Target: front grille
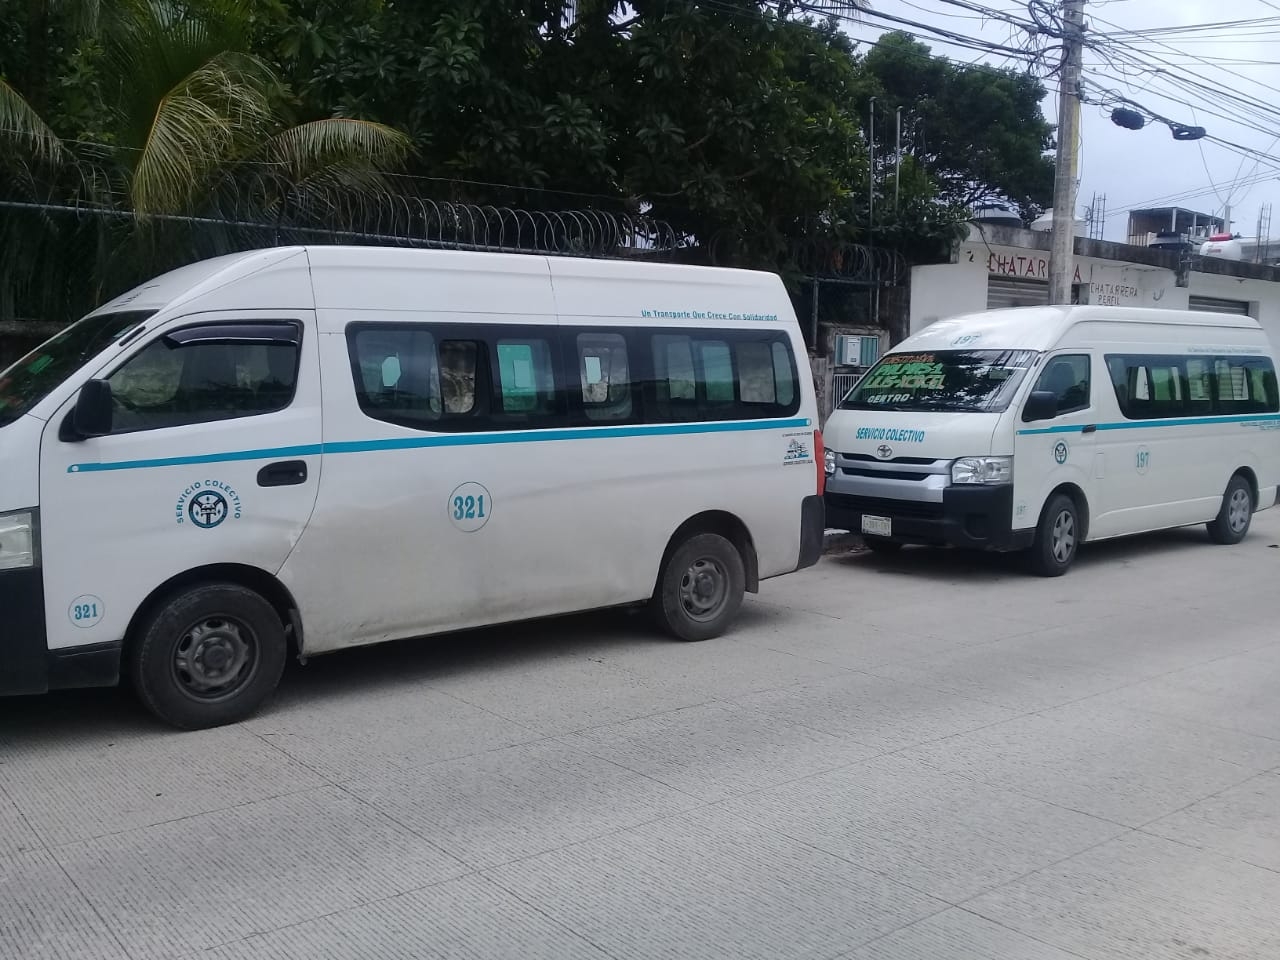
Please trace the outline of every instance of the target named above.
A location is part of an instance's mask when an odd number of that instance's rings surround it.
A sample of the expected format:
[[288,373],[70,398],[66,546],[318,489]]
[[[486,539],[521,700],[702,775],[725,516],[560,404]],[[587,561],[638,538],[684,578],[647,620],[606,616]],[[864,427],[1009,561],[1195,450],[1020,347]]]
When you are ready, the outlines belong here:
[[827,503],[832,507],[850,512],[892,517],[927,519],[941,519],[943,515],[943,503],[938,503],[881,498],[861,497],[827,491],[826,496]]
[[867,454],[860,454],[840,453],[839,456],[845,460],[852,461],[899,464],[906,465],[919,465],[928,466],[934,464],[935,460],[931,458],[911,457],[894,457],[886,460]]
[[932,474],[908,471],[878,470],[872,470],[854,467],[842,467],[841,472],[847,475],[881,479],[912,481],[922,481],[929,478]]

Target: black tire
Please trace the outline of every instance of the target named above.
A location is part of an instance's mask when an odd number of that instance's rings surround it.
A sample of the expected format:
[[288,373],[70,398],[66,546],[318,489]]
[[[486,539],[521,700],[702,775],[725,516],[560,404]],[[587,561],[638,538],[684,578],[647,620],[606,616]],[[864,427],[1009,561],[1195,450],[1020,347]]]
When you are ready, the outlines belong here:
[[1065,574],[1074,561],[1078,552],[1081,530],[1077,506],[1072,498],[1059,493],[1050,499],[1043,511],[1029,555],[1033,572],[1044,577],[1056,577]]
[[894,540],[889,538],[871,535],[865,535],[861,538],[868,550],[874,553],[885,555],[896,554],[905,545],[900,541]]
[[745,572],[743,560],[734,544],[718,534],[703,533],[692,536],[672,551],[660,573],[652,602],[652,609],[659,626],[678,640],[701,641],[721,635],[733,620],[741,606],[745,590]]
[[164,722],[184,730],[214,727],[240,721],[256,711],[277,686],[284,667],[287,651],[285,628],[276,610],[256,592],[231,583],[210,583],[183,589],[158,604],[140,624],[129,645],[128,672],[135,691],[147,709]]
[[1207,524],[1207,530],[1212,542],[1225,545],[1233,545],[1242,541],[1250,529],[1254,507],[1254,500],[1251,486],[1243,476],[1237,474],[1232,477],[1223,496],[1222,504],[1216,518]]

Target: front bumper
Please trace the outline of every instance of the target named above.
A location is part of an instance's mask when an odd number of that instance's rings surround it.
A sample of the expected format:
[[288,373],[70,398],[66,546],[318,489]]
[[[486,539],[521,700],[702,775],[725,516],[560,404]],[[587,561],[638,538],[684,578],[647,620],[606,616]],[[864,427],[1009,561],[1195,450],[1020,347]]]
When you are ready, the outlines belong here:
[[47,643],[42,571],[38,568],[0,571],[0,695],[9,694],[42,693],[48,689]]
[[48,650],[42,572],[39,568],[19,570],[0,571],[0,695],[37,694],[53,689],[114,685],[118,681],[122,644],[118,642],[96,644],[53,651]]
[[944,489],[941,502],[931,502],[857,496],[828,490],[825,497],[828,525],[861,534],[863,515],[892,519],[893,539],[906,542],[1006,551],[1020,550],[1031,546],[1035,530],[1013,530],[1011,526],[1013,513],[1013,490],[1010,484],[995,485],[949,486]]

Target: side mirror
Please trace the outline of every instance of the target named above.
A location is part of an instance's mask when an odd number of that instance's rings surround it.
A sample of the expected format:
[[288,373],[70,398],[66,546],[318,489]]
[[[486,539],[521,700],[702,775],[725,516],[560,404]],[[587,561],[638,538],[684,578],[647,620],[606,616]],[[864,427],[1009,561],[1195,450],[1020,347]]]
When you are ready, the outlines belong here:
[[83,385],[77,398],[73,414],[73,425],[76,433],[81,439],[108,435],[112,432],[113,420],[112,388],[107,381],[94,379],[88,381]]
[[1058,409],[1057,395],[1050,391],[1033,391],[1029,396],[1024,407],[1022,417],[1023,422],[1035,422],[1053,419],[1057,415]]

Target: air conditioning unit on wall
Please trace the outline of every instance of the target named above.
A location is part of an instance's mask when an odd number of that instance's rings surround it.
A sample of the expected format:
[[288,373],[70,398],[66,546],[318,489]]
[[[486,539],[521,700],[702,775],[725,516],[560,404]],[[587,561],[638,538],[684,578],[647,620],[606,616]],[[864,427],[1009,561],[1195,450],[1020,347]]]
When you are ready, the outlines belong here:
[[843,366],[869,367],[875,364],[879,355],[879,338],[875,336],[858,336],[840,335],[835,338],[835,364]]

